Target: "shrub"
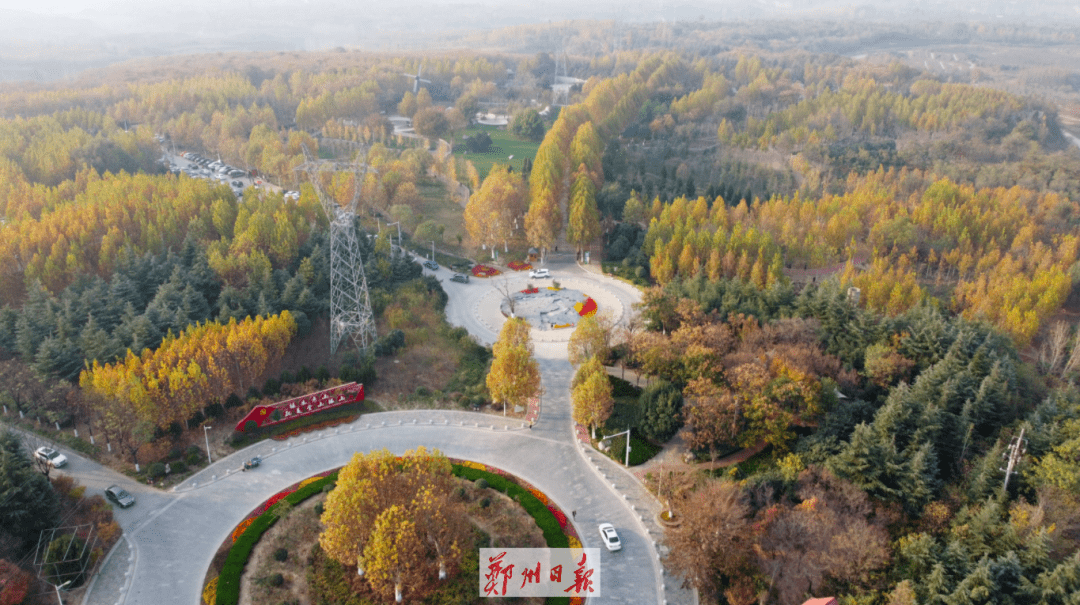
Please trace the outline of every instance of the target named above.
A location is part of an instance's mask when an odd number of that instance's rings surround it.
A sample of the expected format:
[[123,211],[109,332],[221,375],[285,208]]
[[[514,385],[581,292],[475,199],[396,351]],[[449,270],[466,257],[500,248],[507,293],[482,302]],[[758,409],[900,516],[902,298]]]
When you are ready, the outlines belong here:
[[244,402],[236,393],[232,393],[225,399],[224,407],[229,409],[238,407],[242,406]]
[[316,515],[320,517],[321,517],[324,511],[324,502],[320,502],[315,504],[314,509]]
[[165,475],[165,464],[161,462],[154,462],[147,466],[146,472],[148,477],[155,480]]
[[224,415],[225,408],[221,403],[214,402],[205,407],[205,416],[209,418],[218,418]]
[[295,382],[300,383],[304,383],[312,379],[312,374],[310,370],[307,366],[302,366],[296,375]]
[[246,399],[258,399],[262,396],[262,392],[255,386],[250,386],[247,392]]
[[170,463],[171,473],[182,473],[187,472],[188,468],[188,464],[181,460],[180,460]]
[[277,395],[280,391],[281,385],[281,381],[271,378],[265,382],[261,393],[265,396],[270,396]]
[[660,380],[651,384],[642,393],[639,400],[642,411],[642,417],[639,427],[644,435],[652,441],[662,443],[671,438],[682,426],[681,410],[683,402],[682,391],[670,383]]
[[187,421],[188,426],[196,426],[200,425],[204,422],[205,418],[204,414],[201,410],[197,410]]
[[491,501],[489,497],[485,497],[480,500],[479,505],[482,508],[486,508],[490,505]]
[[201,455],[202,449],[197,445],[193,444],[188,446],[185,450],[185,456],[189,456],[193,454]]
[[279,548],[274,551],[273,556],[275,560],[279,562],[283,562],[287,560],[288,556],[288,550],[285,548]]
[[203,458],[203,453],[198,451],[189,453],[185,457],[185,462],[190,466],[198,466],[202,464]]
[[280,384],[289,384],[294,383],[299,381],[295,379],[292,373],[288,371],[282,371],[279,377]]
[[328,367],[322,364],[316,371],[314,377],[321,383],[325,383],[330,377],[330,373]]
[[252,433],[256,432],[259,428],[258,424],[253,420],[249,420],[244,423],[244,431],[242,432],[248,433]]
[[485,132],[482,131],[474,135],[470,136],[466,139],[466,147],[470,153],[485,153],[490,149],[492,142],[490,136]]
[[478,489],[485,489],[489,487],[489,482],[485,478],[481,478],[477,480],[475,484]]
[[270,576],[268,581],[269,585],[275,587],[279,587],[283,586],[284,582],[284,576],[280,573],[276,573]]

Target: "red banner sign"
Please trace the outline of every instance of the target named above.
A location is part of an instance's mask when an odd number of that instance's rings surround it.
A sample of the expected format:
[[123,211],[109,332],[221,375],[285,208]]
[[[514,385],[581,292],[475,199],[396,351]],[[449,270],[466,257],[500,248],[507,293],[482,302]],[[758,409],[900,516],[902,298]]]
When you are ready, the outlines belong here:
[[236,432],[244,432],[245,426],[249,421],[253,421],[260,428],[327,410],[347,404],[365,400],[363,385],[354,382],[268,405],[260,405],[256,406],[238,422],[235,428]]

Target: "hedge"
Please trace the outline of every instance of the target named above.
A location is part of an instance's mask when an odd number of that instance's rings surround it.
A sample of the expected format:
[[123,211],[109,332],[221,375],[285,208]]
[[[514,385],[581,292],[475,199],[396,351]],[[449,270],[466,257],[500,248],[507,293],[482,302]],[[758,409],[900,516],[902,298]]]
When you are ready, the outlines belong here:
[[[218,579],[216,605],[235,605],[239,603],[240,580],[245,566],[255,545],[263,535],[277,520],[276,515],[267,510],[257,518],[235,542],[229,551]],[[284,500],[293,505],[297,505],[313,495],[321,492],[322,487],[337,480],[337,470],[329,475],[306,485],[285,496]]]
[[[534,519],[542,531],[548,548],[569,548],[569,540],[551,510],[527,489],[508,478],[498,474],[453,463],[452,470],[454,475],[474,482],[482,478],[493,488],[517,501]],[[240,579],[246,564],[255,545],[266,531],[276,522],[277,518],[269,509],[261,514],[236,541],[229,551],[218,579],[216,605],[237,605],[239,601]],[[285,496],[284,500],[295,506],[310,497],[321,492],[326,485],[337,481],[338,470],[329,475],[308,484]],[[569,597],[555,597],[546,599],[546,605],[564,605],[570,602]]]
[[569,540],[551,510],[542,502],[526,489],[506,477],[490,472],[455,464],[453,468],[454,474],[474,482],[478,479],[482,478],[486,480],[491,488],[505,494],[520,503],[523,508],[532,516],[542,531],[546,542],[550,548],[569,548]]

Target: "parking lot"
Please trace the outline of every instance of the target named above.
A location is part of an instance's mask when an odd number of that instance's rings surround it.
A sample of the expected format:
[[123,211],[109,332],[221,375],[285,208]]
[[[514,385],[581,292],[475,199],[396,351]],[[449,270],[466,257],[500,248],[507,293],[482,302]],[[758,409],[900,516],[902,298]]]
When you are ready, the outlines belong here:
[[[191,178],[199,178],[215,183],[227,184],[238,198],[242,198],[244,191],[250,187],[275,191],[281,191],[280,187],[264,181],[261,177],[251,176],[245,169],[230,165],[217,159],[210,158],[193,152],[180,152],[174,153],[165,150],[159,161],[167,170],[176,175],[185,175]],[[293,191],[285,191],[286,197],[298,199],[300,193]]]

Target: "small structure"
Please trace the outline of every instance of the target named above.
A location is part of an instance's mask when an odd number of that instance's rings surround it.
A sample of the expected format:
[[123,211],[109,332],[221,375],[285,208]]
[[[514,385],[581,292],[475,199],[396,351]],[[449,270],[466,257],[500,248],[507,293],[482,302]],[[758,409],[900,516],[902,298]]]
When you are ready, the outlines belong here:
[[363,385],[352,382],[346,384],[268,405],[257,405],[239,421],[235,428],[236,432],[244,432],[247,422],[255,422],[258,428],[290,420],[356,402],[363,401],[365,396]]
[[838,605],[838,600],[834,597],[824,597],[820,598],[813,598],[808,600],[803,603],[803,605]]

